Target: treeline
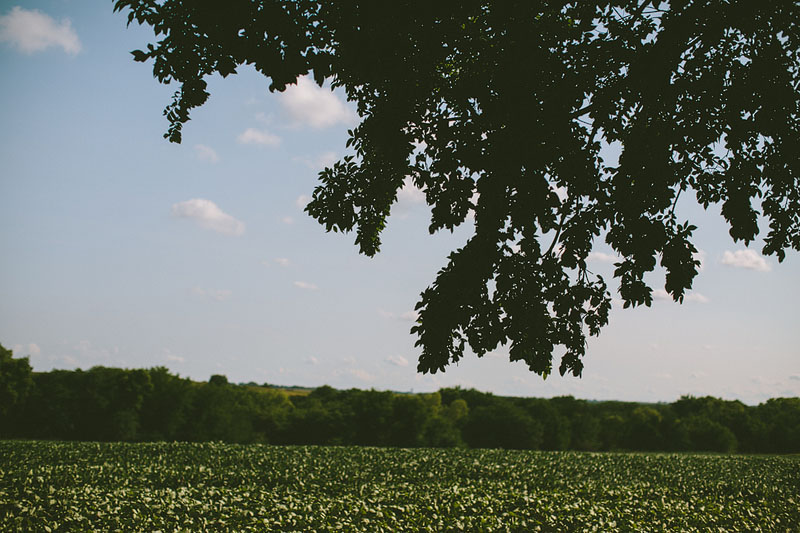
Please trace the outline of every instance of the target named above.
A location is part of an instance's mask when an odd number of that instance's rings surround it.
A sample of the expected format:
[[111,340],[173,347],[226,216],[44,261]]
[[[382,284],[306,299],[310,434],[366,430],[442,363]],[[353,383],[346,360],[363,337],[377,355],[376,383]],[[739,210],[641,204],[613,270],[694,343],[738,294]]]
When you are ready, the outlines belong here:
[[754,407],[710,397],[684,397],[671,404],[642,404],[627,402],[593,402],[566,397],[547,399],[501,397],[473,390],[450,388],[429,394],[407,394],[370,390],[337,390],[325,385],[306,394],[290,394],[269,386],[230,384],[224,376],[215,375],[205,384],[178,377],[162,367],[132,370],[96,366],[89,370],[32,372],[27,358],[13,359],[11,352],[0,347],[0,438],[112,441],[202,441],[215,440],[246,443],[449,447],[453,446],[556,450],[712,451],[754,453],[800,453],[800,398],[773,399]]

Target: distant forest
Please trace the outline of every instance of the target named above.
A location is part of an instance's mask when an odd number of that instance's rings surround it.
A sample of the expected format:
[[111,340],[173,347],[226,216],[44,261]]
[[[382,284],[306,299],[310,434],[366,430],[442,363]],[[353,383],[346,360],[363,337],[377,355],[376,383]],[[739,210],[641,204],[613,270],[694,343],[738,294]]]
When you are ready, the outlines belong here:
[[615,401],[592,402],[567,396],[548,399],[502,397],[470,389],[448,388],[427,394],[410,394],[371,390],[338,390],[325,386],[303,392],[282,389],[265,384],[231,384],[223,375],[215,375],[205,384],[176,376],[163,367],[130,370],[97,366],[88,370],[33,372],[27,358],[16,358],[0,345],[0,438],[106,441],[218,441],[248,443],[387,446],[406,447],[452,447],[603,451],[614,450],[660,451],[702,451],[756,453],[800,453],[800,398],[775,398],[754,407],[710,397],[683,397],[672,403],[647,404]]

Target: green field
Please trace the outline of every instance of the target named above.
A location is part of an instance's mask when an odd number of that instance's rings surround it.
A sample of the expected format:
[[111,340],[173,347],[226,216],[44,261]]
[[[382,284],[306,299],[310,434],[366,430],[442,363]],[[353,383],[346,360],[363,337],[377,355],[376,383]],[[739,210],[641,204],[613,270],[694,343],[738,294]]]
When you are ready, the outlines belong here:
[[338,447],[280,447],[263,445],[74,443],[0,441],[0,531],[520,531],[800,531],[800,462],[794,457],[501,451],[497,450],[448,450]]

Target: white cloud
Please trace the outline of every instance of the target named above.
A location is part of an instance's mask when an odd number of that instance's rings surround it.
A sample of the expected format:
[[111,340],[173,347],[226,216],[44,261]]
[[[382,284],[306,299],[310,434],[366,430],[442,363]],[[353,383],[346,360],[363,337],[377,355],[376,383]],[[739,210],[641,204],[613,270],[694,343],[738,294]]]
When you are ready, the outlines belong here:
[[401,188],[397,192],[397,201],[392,208],[392,212],[398,215],[402,219],[407,218],[411,210],[416,206],[425,204],[426,200],[424,191],[416,186],[410,177],[406,177]]
[[409,361],[405,357],[398,355],[391,355],[386,358],[387,362],[391,364],[396,366],[405,367],[409,365]]
[[21,344],[15,344],[11,346],[11,350],[15,355],[17,357],[32,356],[36,356],[41,354],[41,349],[36,343],[30,343],[26,346]]
[[295,281],[293,284],[294,286],[304,290],[317,290],[318,288],[315,284],[306,282],[304,281]]
[[407,311],[399,314],[381,309],[378,309],[378,313],[382,318],[391,319],[395,319],[405,321],[416,321],[419,315],[417,311]]
[[317,129],[325,128],[339,123],[348,124],[354,123],[357,119],[356,114],[329,89],[320,87],[308,76],[303,76],[297,79],[297,85],[289,85],[284,92],[278,95],[281,103],[288,113],[298,124],[307,125]]
[[51,47],[60,47],[67,53],[74,55],[81,51],[80,40],[72,27],[69,19],[62,19],[59,23],[46,14],[38,10],[26,10],[18,6],[13,8],[8,14],[0,17],[0,42],[8,42],[15,46],[24,53],[32,53],[41,51]]
[[685,301],[690,302],[703,303],[707,303],[711,300],[704,295],[693,291],[689,291],[685,296]]
[[294,223],[294,219],[292,217],[288,216],[285,216],[281,218],[281,222],[287,225],[290,225]]
[[212,230],[219,233],[231,235],[240,235],[244,233],[245,228],[245,224],[232,216],[224,212],[212,201],[205,199],[196,198],[174,204],[172,207],[172,214],[177,217],[182,218],[188,218],[193,220],[202,227]]
[[316,159],[317,166],[323,168],[328,167],[332,167],[336,163],[339,158],[336,152],[330,151],[326,151],[319,155]]
[[410,311],[404,312],[399,315],[399,319],[406,321],[415,321],[419,318],[419,313],[416,311]]
[[[272,113],[268,114],[261,112],[257,112],[255,115],[256,120],[265,124],[270,125],[274,122],[274,117]],[[260,105],[261,102],[258,99],[252,98],[245,101],[246,105]]]
[[317,171],[319,171],[327,167],[332,167],[335,162],[339,159],[335,151],[326,151],[315,157],[296,157],[292,159],[301,162],[311,169]]
[[733,267],[749,269],[763,272],[767,272],[771,270],[771,266],[767,262],[764,257],[754,250],[746,249],[732,251],[724,251],[722,259],[722,263]]
[[367,372],[363,370],[359,369],[351,369],[347,372],[353,376],[361,380],[366,382],[370,382],[374,380],[374,377]]
[[237,137],[238,142],[245,144],[255,144],[273,147],[279,145],[281,141],[280,137],[264,130],[260,130],[253,128],[248,128]]
[[698,271],[703,271],[705,267],[707,253],[703,249],[699,249],[693,256],[693,258],[701,263],[698,267]]
[[[480,198],[480,193],[476,191],[473,194],[470,199],[470,201],[473,206],[477,206]],[[474,222],[475,218],[475,213],[474,208],[469,208],[466,219]]]
[[596,261],[606,263],[614,263],[620,261],[620,257],[602,252],[590,252],[586,258],[590,261]]
[[287,258],[282,257],[278,257],[270,261],[266,260],[261,261],[261,264],[266,267],[270,267],[273,263],[279,266],[283,267],[287,267],[291,265],[291,261]]
[[[687,291],[684,296],[684,302],[707,303],[711,300],[703,294],[693,291]],[[653,291],[653,297],[655,300],[668,301],[673,301],[673,297],[665,289],[657,289]]]
[[207,297],[213,299],[217,301],[223,301],[229,299],[232,295],[232,291],[224,289],[206,289],[199,287],[195,287],[191,290],[193,294],[200,296]]
[[295,205],[300,209],[304,209],[311,200],[311,197],[310,197],[306,195],[301,195],[296,198]]
[[655,300],[670,301],[672,300],[672,297],[666,290],[662,289],[657,289],[655,290],[654,290],[652,295]]
[[[87,362],[105,361],[106,362],[110,361],[114,356],[118,355],[119,351],[118,347],[111,348],[96,346],[89,340],[81,340],[72,346],[70,351],[75,357],[74,359],[82,364],[87,364]],[[62,356],[60,359],[64,359]]]
[[163,348],[162,351],[166,360],[172,362],[180,363],[184,363],[187,361],[184,357],[177,355],[173,353],[167,348]]
[[79,364],[77,359],[71,356],[67,355],[59,357],[55,359],[61,361],[73,366],[77,366]]
[[568,197],[568,192],[566,188],[561,186],[551,186],[551,188],[556,194],[561,202],[564,202]]
[[397,193],[398,204],[409,206],[410,205],[415,205],[424,204],[426,201],[424,192],[414,184],[410,177],[405,177],[403,186]]
[[194,146],[196,155],[200,160],[205,161],[212,163],[216,163],[219,161],[219,157],[215,150],[208,146],[202,144],[198,144]]

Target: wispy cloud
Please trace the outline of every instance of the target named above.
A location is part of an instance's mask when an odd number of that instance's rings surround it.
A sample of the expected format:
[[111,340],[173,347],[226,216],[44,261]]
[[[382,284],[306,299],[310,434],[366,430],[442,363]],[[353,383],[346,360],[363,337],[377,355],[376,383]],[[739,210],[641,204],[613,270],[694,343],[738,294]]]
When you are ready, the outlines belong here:
[[296,287],[305,290],[318,290],[318,289],[317,285],[303,281],[296,281],[292,284]]
[[397,194],[398,203],[405,206],[424,204],[426,201],[424,192],[414,184],[411,178],[407,177],[404,180],[404,184]]
[[386,358],[387,362],[393,365],[401,367],[405,367],[409,365],[409,361],[404,357],[400,355],[391,355]]
[[238,142],[244,144],[254,144],[272,147],[277,146],[281,143],[280,137],[265,130],[260,130],[253,128],[248,128],[237,137]]
[[595,261],[605,263],[614,263],[620,261],[620,258],[614,255],[602,252],[590,252],[586,258],[590,261]]
[[689,291],[685,296],[685,301],[690,302],[703,303],[707,303],[711,300],[704,295],[693,291]]
[[399,315],[399,319],[406,321],[415,321],[419,318],[419,313],[416,311],[411,310],[413,311],[408,311],[404,312]]
[[16,5],[7,15],[0,16],[0,42],[6,42],[10,43],[21,51],[28,54],[41,51],[51,47],[60,47],[64,52],[74,55],[81,51],[81,43],[68,18],[57,22],[48,15],[38,10],[26,10]]
[[187,218],[193,220],[202,227],[219,233],[231,235],[243,235],[245,228],[245,224],[232,216],[224,212],[213,202],[206,199],[196,198],[174,204],[172,207],[172,214],[177,217],[182,218]]
[[261,264],[266,267],[270,267],[273,264],[283,267],[288,267],[291,265],[291,261],[287,258],[282,257],[278,257],[271,260],[265,260],[261,261]]
[[697,249],[699,250],[693,254],[693,259],[694,259],[700,262],[700,264],[698,267],[698,271],[702,271],[705,269],[705,265],[707,260],[706,257],[707,255],[705,251],[701,249]]
[[17,357],[24,356],[37,356],[41,354],[41,350],[39,346],[35,343],[30,343],[26,345],[16,344],[11,347],[12,352],[14,352]]
[[165,359],[170,362],[181,363],[185,363],[186,359],[183,357],[175,354],[168,348],[162,348],[162,353]]
[[474,208],[477,206],[480,199],[480,194],[476,190],[470,198],[470,202],[473,207],[470,208],[467,213],[467,220],[474,222],[475,218],[475,212]]
[[296,161],[301,162],[311,169],[317,171],[324,169],[322,168],[331,167],[338,159],[338,155],[332,151],[326,151],[315,157],[297,157],[293,159]]
[[192,288],[192,293],[196,295],[209,298],[218,301],[223,301],[229,299],[232,295],[232,291],[225,289],[206,289],[199,287]]
[[[709,298],[702,294],[694,291],[687,291],[684,296],[684,302],[705,303],[710,302]],[[653,297],[655,300],[668,301],[673,301],[673,297],[665,289],[657,289],[653,291]]]
[[382,317],[388,319],[393,319],[405,321],[416,321],[419,315],[418,312],[413,310],[400,313],[399,314],[382,309],[378,309],[378,314]]
[[368,382],[374,381],[374,377],[367,372],[361,369],[351,369],[347,371],[351,375],[363,381]]
[[724,251],[722,259],[722,263],[734,267],[754,270],[762,272],[767,272],[771,270],[771,266],[767,262],[764,257],[754,250],[748,249],[742,249],[734,251]]
[[216,163],[219,161],[219,157],[214,149],[206,145],[200,144],[196,144],[194,148],[197,158],[203,161],[212,163]]
[[416,207],[426,203],[426,199],[424,191],[416,186],[410,177],[406,177],[401,188],[397,192],[397,201],[392,207],[392,213],[403,219],[407,218],[412,210]]
[[348,124],[354,123],[357,119],[356,114],[328,88],[319,87],[309,76],[303,76],[297,79],[297,84],[288,86],[284,92],[279,94],[280,101],[284,108],[297,124],[306,125],[319,129],[329,127],[339,123]]
[[300,209],[305,209],[305,208],[311,200],[311,197],[307,195],[299,195],[295,201],[295,205]]
[[331,151],[327,151],[322,153],[317,157],[315,161],[318,167],[322,168],[329,167],[333,166],[339,158],[336,152]]

